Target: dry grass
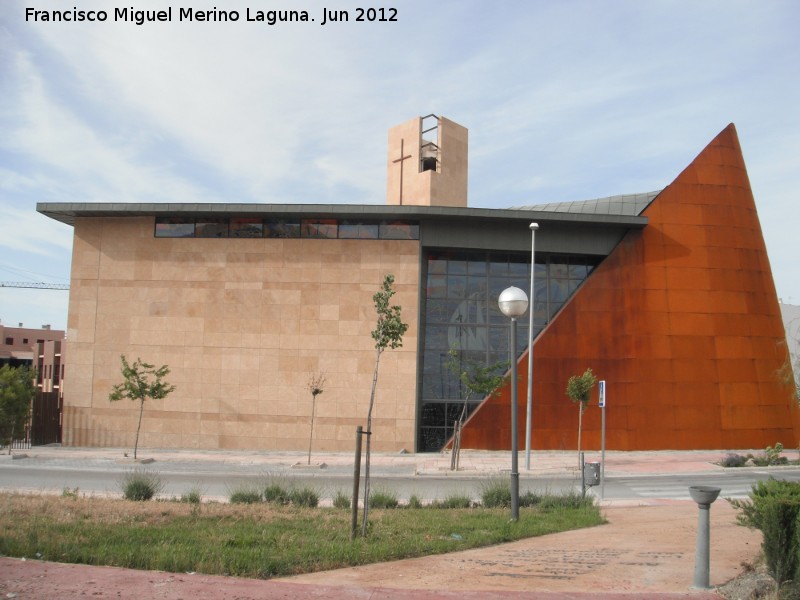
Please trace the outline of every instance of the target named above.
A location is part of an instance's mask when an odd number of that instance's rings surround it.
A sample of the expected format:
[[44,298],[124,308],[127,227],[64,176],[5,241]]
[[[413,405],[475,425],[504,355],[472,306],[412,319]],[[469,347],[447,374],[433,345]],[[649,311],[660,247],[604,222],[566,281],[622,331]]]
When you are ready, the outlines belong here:
[[166,523],[177,517],[185,517],[201,515],[208,518],[223,517],[234,520],[244,519],[257,523],[267,523],[283,518],[286,511],[278,507],[264,503],[253,505],[243,505],[223,503],[210,503],[194,504],[169,501],[142,502],[124,501],[117,498],[110,498],[87,496],[69,498],[41,495],[10,494],[0,494],[0,522],[8,520],[28,520],[45,516],[54,523],[63,524],[70,524],[80,519],[90,519],[96,524],[116,525],[125,523],[136,522],[155,525]]

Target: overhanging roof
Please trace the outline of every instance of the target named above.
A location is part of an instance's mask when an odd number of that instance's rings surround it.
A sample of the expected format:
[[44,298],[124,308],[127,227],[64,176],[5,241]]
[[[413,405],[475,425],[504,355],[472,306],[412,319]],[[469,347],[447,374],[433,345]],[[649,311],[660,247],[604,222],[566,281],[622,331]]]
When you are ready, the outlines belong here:
[[356,205],[336,204],[258,204],[236,203],[37,203],[37,211],[53,219],[73,226],[77,218],[88,217],[194,216],[199,217],[270,217],[280,218],[290,216],[308,217],[442,220],[451,219],[459,221],[471,220],[514,221],[526,220],[543,222],[606,226],[610,225],[631,228],[644,228],[648,218],[630,214],[616,214],[586,211],[560,211],[539,207],[523,207],[508,209],[466,208],[434,206]]

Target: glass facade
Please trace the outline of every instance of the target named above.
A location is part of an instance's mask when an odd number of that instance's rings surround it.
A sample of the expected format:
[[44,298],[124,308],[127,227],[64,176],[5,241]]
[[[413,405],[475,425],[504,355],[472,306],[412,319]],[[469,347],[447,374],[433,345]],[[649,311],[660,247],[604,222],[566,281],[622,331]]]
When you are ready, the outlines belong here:
[[225,219],[205,219],[201,220],[197,220],[195,224],[195,232],[194,237],[203,238],[223,238],[228,237],[228,221]]
[[188,237],[221,238],[233,237],[262,238],[372,239],[395,240],[419,240],[419,224],[414,222],[398,221],[360,220],[346,220],[315,218],[303,219],[293,218],[285,219],[233,218],[208,219],[185,217],[155,217],[155,237]]
[[[464,371],[471,364],[486,366],[503,363],[503,372],[510,363],[509,342],[509,320],[499,310],[497,300],[501,292],[511,285],[528,292],[530,287],[530,253],[460,252],[429,250],[426,257],[424,278],[427,287],[423,305],[424,339],[421,360],[422,368],[418,430],[418,451],[440,451],[453,432],[453,426],[464,407],[467,391],[460,382],[458,373]],[[537,254],[535,267],[534,314],[534,337],[539,333],[600,260],[596,257]],[[516,358],[527,348],[529,317],[525,314],[518,322]],[[483,401],[482,397],[470,397],[466,403],[467,415]]]
[[263,223],[261,219],[245,218],[232,218],[230,220],[229,229],[230,237],[251,238],[259,238],[263,236]]

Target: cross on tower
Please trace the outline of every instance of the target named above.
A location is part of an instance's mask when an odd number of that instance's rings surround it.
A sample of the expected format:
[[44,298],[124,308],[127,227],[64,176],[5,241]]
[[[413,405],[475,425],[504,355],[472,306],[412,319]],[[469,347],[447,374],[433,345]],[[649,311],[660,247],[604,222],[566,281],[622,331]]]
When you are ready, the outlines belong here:
[[412,154],[404,155],[404,140],[402,137],[401,139],[400,158],[396,159],[391,162],[396,163],[400,162],[400,173],[399,196],[399,204],[402,205],[403,203],[403,162],[407,159],[411,158]]

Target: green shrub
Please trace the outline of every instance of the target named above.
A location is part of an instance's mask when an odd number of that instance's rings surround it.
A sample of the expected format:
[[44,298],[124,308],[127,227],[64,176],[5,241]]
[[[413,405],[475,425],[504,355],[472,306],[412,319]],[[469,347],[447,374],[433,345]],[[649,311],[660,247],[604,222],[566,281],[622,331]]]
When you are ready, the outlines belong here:
[[763,481],[759,481],[752,485],[748,499],[742,500],[735,499],[731,500],[731,505],[742,512],[737,515],[737,522],[741,525],[755,529],[763,530],[763,520],[764,504],[774,498],[782,498],[800,502],[800,483],[791,481],[779,480],[771,477]]
[[277,483],[271,483],[264,488],[263,496],[264,500],[269,503],[280,504],[288,504],[291,500],[289,490]]
[[463,494],[453,494],[440,501],[434,502],[431,506],[435,508],[450,509],[458,509],[471,508],[473,505],[472,499],[468,496]]
[[561,494],[546,494],[540,500],[538,506],[544,510],[588,508],[594,506],[595,501],[592,496],[583,496],[575,490],[572,490]]
[[252,486],[241,486],[234,489],[229,493],[229,502],[233,504],[252,504],[261,502],[262,498],[261,492]]
[[77,499],[79,496],[79,488],[77,487],[71,489],[68,487],[64,487],[62,490],[62,497],[66,498],[70,498]]
[[122,494],[125,499],[137,501],[145,501],[151,499],[163,490],[163,484],[158,474],[145,470],[137,469],[126,473],[123,477],[121,483]]
[[191,488],[190,490],[180,496],[180,502],[184,503],[195,504],[200,504],[202,500],[202,491],[198,488]]
[[[539,493],[530,490],[520,494],[519,503],[520,508],[533,507],[538,507],[544,510],[552,510],[562,508],[570,509],[590,507],[594,505],[594,498],[589,496],[584,497],[576,491],[572,490],[561,494]],[[483,506],[487,508],[509,508],[511,504],[511,495],[510,482],[498,479],[493,479],[483,487],[481,497]]]
[[507,508],[511,506],[511,495],[510,482],[499,478],[492,478],[483,485],[481,492],[481,500],[484,507],[489,508]]
[[398,498],[395,492],[388,490],[376,490],[369,495],[369,507],[377,509],[390,509],[397,508],[399,504]]
[[764,452],[756,456],[747,455],[754,460],[755,465],[762,467],[766,466],[783,465],[788,464],[788,458],[781,456],[783,445],[779,442],[773,447],[767,446]]
[[521,494],[519,503],[520,507],[531,507],[539,505],[542,502],[543,496],[532,491],[526,491],[525,493]]
[[769,446],[765,449],[764,455],[769,465],[785,464],[788,462],[786,458],[781,456],[781,454],[784,448],[780,442],[777,442],[774,448]]
[[800,600],[800,581],[789,581],[781,585],[779,591],[778,596],[779,600]]
[[422,508],[423,505],[419,497],[415,494],[412,494],[408,501],[408,508],[417,509]]
[[345,493],[338,490],[333,500],[333,504],[334,508],[349,510],[351,507],[351,498]]
[[768,572],[779,585],[794,578],[798,564],[798,552],[797,525],[800,514],[800,503],[797,499],[776,498],[765,501],[762,505],[761,521],[763,537],[762,547]]
[[731,500],[731,505],[742,511],[737,516],[738,523],[751,528],[759,529],[763,535],[762,547],[768,572],[779,585],[790,580],[795,580],[800,573],[799,553],[800,549],[798,537],[800,533],[800,483],[771,478],[765,481],[760,481],[753,485],[748,500]]
[[292,489],[289,493],[289,500],[291,504],[304,507],[313,508],[317,507],[319,503],[319,494],[314,489],[306,487],[298,488]]

